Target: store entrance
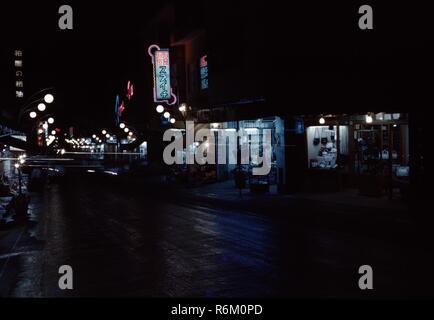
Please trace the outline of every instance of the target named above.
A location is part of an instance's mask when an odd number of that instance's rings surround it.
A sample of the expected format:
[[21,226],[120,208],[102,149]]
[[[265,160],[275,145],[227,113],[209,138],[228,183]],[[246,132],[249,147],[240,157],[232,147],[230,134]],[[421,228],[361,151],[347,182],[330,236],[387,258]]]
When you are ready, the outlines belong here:
[[410,176],[409,159],[410,155],[409,140],[409,128],[406,114],[391,114],[379,113],[370,115],[353,115],[349,116],[339,115],[320,116],[316,119],[308,118],[306,124],[307,167],[305,189],[309,191],[339,191],[350,188],[357,189],[360,195],[380,197],[385,196],[392,198],[406,198],[408,193]]

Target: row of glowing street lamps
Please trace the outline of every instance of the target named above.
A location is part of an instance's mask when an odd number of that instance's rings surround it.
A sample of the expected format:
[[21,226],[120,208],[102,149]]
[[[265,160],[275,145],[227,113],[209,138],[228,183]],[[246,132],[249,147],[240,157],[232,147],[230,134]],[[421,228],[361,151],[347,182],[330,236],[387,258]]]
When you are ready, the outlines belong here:
[[[54,100],[54,96],[51,94],[46,94],[43,99],[45,103],[41,102],[38,104],[37,109],[38,111],[43,112],[46,110],[46,104],[44,103],[51,104]],[[30,118],[34,119],[35,118],[38,116],[37,112],[33,110],[29,114]],[[51,119],[51,122],[48,123],[54,123],[54,118],[49,118],[49,120]]]
[[[131,139],[134,134],[134,132],[129,128],[128,128],[126,124],[122,122],[122,123],[119,124],[120,129],[122,129],[128,136]],[[101,132],[103,136],[107,139],[112,139],[112,137],[109,132],[105,129],[104,128]],[[98,135],[94,134],[93,133],[92,138],[101,144],[102,140]]]
[[[54,101],[54,96],[50,93],[46,93],[43,98],[37,99],[30,102],[27,105],[20,114],[20,118],[21,120],[21,115],[28,112],[29,117],[32,119],[36,119],[38,116],[38,112],[42,113],[47,110],[47,104],[52,104]],[[51,114],[47,114],[40,117],[40,125],[42,122],[42,127],[38,127],[37,133],[40,135],[44,133],[44,131],[48,131],[50,125],[54,124],[55,120]],[[47,145],[50,145],[56,138],[56,131],[52,130],[50,135],[46,138]],[[52,89],[50,88],[40,90],[37,94],[47,90]],[[38,103],[36,107],[31,106],[36,103]],[[38,124],[36,124],[31,128],[33,129]]]
[[[94,152],[94,147],[93,146],[89,146],[89,144],[91,144],[90,140],[83,138],[79,139],[75,139],[74,138],[70,139],[65,139],[66,142],[72,145],[73,148],[81,148],[88,149],[86,148],[92,149],[91,152]],[[135,140],[133,131],[129,128],[127,127],[125,123],[120,123],[120,127],[124,132],[128,134],[128,139]],[[101,132],[102,136],[106,138],[106,140],[110,141],[114,141],[114,135],[112,135],[105,129],[104,128]],[[99,135],[93,133],[92,138],[97,144],[102,144],[103,142],[102,137],[101,139]]]
[[[173,117],[171,115],[169,111],[165,111],[165,109],[163,105],[157,105],[156,110],[159,114],[163,113],[163,117],[167,119],[171,124],[174,124],[176,121],[177,120]],[[187,105],[184,103],[181,103],[178,109],[183,115],[187,110]]]

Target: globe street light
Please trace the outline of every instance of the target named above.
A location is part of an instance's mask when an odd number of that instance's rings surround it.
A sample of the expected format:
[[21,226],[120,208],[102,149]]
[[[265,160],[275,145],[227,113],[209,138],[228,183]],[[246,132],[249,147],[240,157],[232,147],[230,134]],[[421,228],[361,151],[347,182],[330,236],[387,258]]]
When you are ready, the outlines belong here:
[[50,104],[51,103],[54,101],[54,96],[51,94],[47,94],[44,96],[44,100],[45,102]]
[[119,125],[121,129],[124,129],[126,127],[125,123],[120,123],[120,125]]
[[174,124],[176,122],[175,118],[171,118],[170,121],[171,124]]
[[129,128],[124,128],[124,132],[128,133],[129,132]]
[[[21,124],[21,122],[23,115],[29,112],[38,110],[40,111],[44,111],[46,110],[46,106],[43,102],[47,103],[51,103],[55,100],[54,99],[53,95],[49,93],[47,94],[42,98],[36,98],[37,95],[41,95],[42,93],[47,91],[53,89],[51,86],[50,88],[46,88],[35,93],[28,98],[26,104],[21,107],[19,112],[18,119],[18,123]],[[37,104],[37,106],[33,105]],[[34,115],[32,112],[32,116]],[[32,119],[34,118],[36,117],[32,117]]]
[[29,116],[31,116],[29,117],[33,119],[36,118],[37,114],[37,113],[33,111],[31,112],[30,112]]
[[102,134],[105,135],[107,134],[107,131],[106,130],[102,130]]
[[45,129],[48,129],[48,124],[46,123],[44,123],[42,127]]
[[163,118],[169,119],[170,117],[170,113],[166,111],[163,115],[165,117]]
[[49,124],[53,124],[54,122],[54,118],[53,117],[49,117],[51,118],[47,118],[49,119],[47,120]]
[[37,107],[38,110],[42,112],[46,110],[46,105],[43,103],[39,103]]
[[164,107],[162,105],[158,105],[156,108],[156,110],[158,113],[162,113],[164,111]]

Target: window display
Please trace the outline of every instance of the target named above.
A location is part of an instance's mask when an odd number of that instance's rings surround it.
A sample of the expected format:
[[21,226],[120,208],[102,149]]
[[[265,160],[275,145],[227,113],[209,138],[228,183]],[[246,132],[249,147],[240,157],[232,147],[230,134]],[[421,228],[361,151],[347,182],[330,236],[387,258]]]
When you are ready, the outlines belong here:
[[[312,168],[331,169],[337,167],[338,150],[337,135],[337,126],[311,126],[307,128],[307,137],[308,155],[309,167]],[[348,150],[347,142],[348,138],[346,137],[345,139],[341,139],[340,151],[344,150]],[[341,127],[338,131],[342,132]],[[344,130],[346,134],[347,136],[347,130]]]

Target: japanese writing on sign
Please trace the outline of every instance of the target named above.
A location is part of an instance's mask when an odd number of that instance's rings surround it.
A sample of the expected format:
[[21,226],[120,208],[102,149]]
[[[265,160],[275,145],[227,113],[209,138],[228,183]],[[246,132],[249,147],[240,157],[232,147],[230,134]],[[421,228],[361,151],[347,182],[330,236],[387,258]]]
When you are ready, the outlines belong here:
[[171,95],[170,76],[169,50],[157,50],[155,53],[155,80],[156,100],[165,100],[169,99]]

